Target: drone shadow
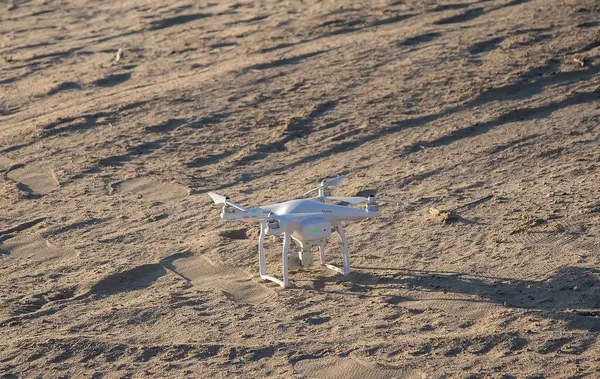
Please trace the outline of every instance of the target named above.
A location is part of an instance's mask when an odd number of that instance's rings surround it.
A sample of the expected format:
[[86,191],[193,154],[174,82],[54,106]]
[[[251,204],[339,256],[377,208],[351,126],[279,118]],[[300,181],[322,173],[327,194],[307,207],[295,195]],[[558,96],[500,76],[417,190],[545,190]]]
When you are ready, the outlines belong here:
[[[337,277],[320,277],[313,283],[313,289],[322,292],[363,297],[386,297],[389,303],[398,304],[407,301],[418,301],[419,299],[393,294],[396,292],[404,294],[407,288],[418,291],[461,294],[477,296],[477,299],[462,299],[461,301],[476,303],[489,303],[521,309],[531,310],[545,317],[567,321],[567,327],[571,329],[588,330],[594,332],[600,331],[600,269],[569,266],[558,269],[548,278],[537,280],[522,280],[510,278],[480,275],[462,272],[416,270],[399,268],[354,266],[356,270],[344,279]],[[348,290],[327,290],[327,282],[339,282],[344,281],[350,284]],[[385,271],[381,275],[367,271]],[[458,299],[449,297],[448,300],[456,301]],[[444,300],[443,295],[435,300]]]

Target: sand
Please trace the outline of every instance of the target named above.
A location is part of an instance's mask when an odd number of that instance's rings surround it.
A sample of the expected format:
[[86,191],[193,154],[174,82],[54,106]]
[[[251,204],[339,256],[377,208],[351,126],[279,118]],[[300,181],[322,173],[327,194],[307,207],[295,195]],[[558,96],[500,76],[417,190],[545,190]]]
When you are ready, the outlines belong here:
[[[598,377],[600,364],[600,186],[600,4],[593,0],[317,1],[106,1],[0,0],[0,368],[1,377],[264,377],[301,378]],[[223,222],[206,192],[217,191],[248,207],[296,198],[325,178],[348,175],[333,194],[349,196],[371,194],[413,200],[414,204],[381,205],[381,218],[345,224],[354,271],[345,278],[320,266],[290,273],[295,287],[284,290],[258,277],[257,225]],[[267,240],[268,271],[280,273],[280,240]],[[326,252],[332,263],[341,263],[339,239],[333,236]]]

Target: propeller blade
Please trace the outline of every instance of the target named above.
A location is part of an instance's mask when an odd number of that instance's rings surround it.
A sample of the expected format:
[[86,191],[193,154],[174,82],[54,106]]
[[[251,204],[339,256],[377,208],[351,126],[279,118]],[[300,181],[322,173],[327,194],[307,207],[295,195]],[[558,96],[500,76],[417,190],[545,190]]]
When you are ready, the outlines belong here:
[[326,180],[326,186],[336,186],[340,184],[345,178],[344,174],[335,178]]
[[218,194],[216,193],[210,192],[207,194],[211,197],[215,204],[225,204],[227,198],[224,196]]
[[321,186],[314,188],[303,194],[302,196],[305,196],[309,194],[322,188],[322,186]]
[[235,208],[241,211],[245,212],[246,210],[246,209],[239,205],[229,200],[226,200],[225,204],[226,204]]
[[334,196],[327,196],[326,199],[329,200],[333,200],[340,201],[352,204],[358,204],[369,201],[369,199],[365,197],[354,197]]
[[396,199],[380,198],[375,198],[375,201],[378,201],[392,203],[400,203],[411,204],[415,204],[415,202],[410,200],[400,200]]
[[336,186],[340,184],[345,178],[345,177],[346,176],[342,175],[332,179],[326,179],[321,182],[322,184],[317,187],[314,188],[303,194],[302,196],[305,196],[320,189],[325,187]]
[[[333,196],[329,196],[325,198],[329,200],[334,200],[346,202],[352,204],[358,204],[371,201],[368,197],[353,197]],[[397,203],[415,204],[415,202],[408,200],[401,200],[382,198],[375,197],[373,199],[375,202],[380,201],[380,202]]]

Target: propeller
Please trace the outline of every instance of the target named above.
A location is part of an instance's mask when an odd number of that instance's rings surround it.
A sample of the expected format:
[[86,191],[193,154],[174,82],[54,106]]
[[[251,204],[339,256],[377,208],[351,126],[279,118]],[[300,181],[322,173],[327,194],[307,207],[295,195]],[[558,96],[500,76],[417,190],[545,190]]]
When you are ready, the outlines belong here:
[[317,191],[323,188],[325,188],[339,185],[345,178],[344,174],[340,176],[336,177],[337,178],[323,180],[319,186],[310,190],[307,192],[302,195],[305,196],[315,191]]
[[223,204],[228,205],[237,209],[241,211],[246,211],[246,209],[239,205],[231,201],[229,197],[225,197],[216,193],[210,192],[207,194],[211,197],[215,204]]
[[373,204],[378,201],[382,202],[395,203],[399,203],[414,204],[415,202],[408,200],[401,200],[382,198],[372,196],[366,197],[354,197],[332,196],[327,196],[326,199],[329,200],[333,200],[345,202],[352,204],[369,203]]

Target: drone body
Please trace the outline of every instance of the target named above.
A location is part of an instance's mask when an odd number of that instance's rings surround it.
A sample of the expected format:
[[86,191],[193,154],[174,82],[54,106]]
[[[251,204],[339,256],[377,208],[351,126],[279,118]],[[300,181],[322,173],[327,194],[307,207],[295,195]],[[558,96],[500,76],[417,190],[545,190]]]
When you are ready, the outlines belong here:
[[[260,274],[263,279],[272,281],[284,287],[289,287],[288,268],[290,258],[299,261],[302,267],[309,267],[313,265],[312,248],[319,247],[321,264],[344,275],[350,273],[350,265],[348,249],[348,240],[343,230],[342,221],[351,220],[358,220],[380,216],[381,212],[376,207],[376,200],[391,201],[383,199],[356,197],[344,197],[330,196],[327,188],[340,182],[344,177],[340,177],[327,181],[323,181],[320,186],[308,192],[319,191],[319,197],[293,200],[275,204],[247,209],[233,202],[229,198],[213,193],[209,193],[215,204],[223,204],[221,216],[224,220],[256,221],[260,223],[260,234],[258,243],[259,255]],[[283,235],[283,250],[282,254],[283,270],[283,281],[267,274],[266,269],[264,243],[264,238],[271,235]],[[344,267],[340,268],[326,263],[325,254],[325,248],[328,238],[334,230],[341,238]],[[366,207],[362,209],[339,205],[327,204],[326,200],[342,201],[354,204],[366,202]],[[299,249],[298,253],[290,253],[290,247],[292,240]]]

